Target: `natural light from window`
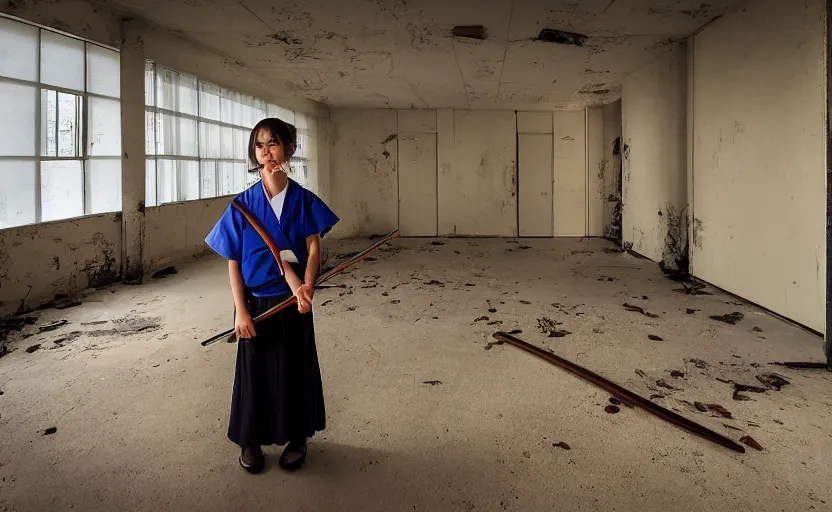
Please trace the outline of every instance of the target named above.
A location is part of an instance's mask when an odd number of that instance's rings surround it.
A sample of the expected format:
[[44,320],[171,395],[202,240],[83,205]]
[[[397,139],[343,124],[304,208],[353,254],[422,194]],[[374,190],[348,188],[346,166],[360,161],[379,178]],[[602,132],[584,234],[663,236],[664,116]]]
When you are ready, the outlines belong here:
[[0,228],[4,228],[121,210],[121,140],[119,55],[117,51],[11,19],[0,18]]
[[260,179],[256,172],[248,172],[247,147],[250,131],[264,117],[276,117],[296,126],[298,150],[291,162],[293,179],[306,187],[309,170],[316,160],[315,135],[315,119],[238,92],[234,92],[146,60],[145,86],[146,96],[146,146],[147,162],[146,185],[146,206],[153,206],[168,203],[219,197],[238,193]]

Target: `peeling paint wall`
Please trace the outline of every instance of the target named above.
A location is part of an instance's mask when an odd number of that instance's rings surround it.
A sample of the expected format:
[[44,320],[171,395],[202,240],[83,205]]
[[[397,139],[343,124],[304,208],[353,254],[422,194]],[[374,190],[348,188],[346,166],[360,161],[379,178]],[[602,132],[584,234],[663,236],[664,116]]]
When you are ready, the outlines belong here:
[[61,294],[68,295],[91,287],[109,284],[121,279],[121,213],[112,213],[76,219],[8,229],[0,231],[0,313],[0,317],[35,308]]
[[488,111],[458,110],[453,112],[453,123],[450,131],[447,123],[440,123],[438,127],[439,152],[438,157],[440,164],[438,180],[439,198],[438,203],[439,235],[495,236],[517,236],[516,152],[516,117],[513,111]]
[[557,111],[553,113],[554,151],[554,188],[553,192],[554,208],[554,235],[566,237],[584,237],[587,232],[586,219],[587,193],[586,115],[585,111]]
[[603,147],[602,151],[603,181],[602,195],[603,205],[603,237],[618,243],[621,243],[622,217],[622,160],[621,156],[622,120],[621,100],[619,100],[603,107]]
[[332,237],[365,236],[389,232],[398,227],[398,190],[397,157],[398,115],[396,110],[332,110],[330,119],[331,131],[331,162],[332,208],[341,219],[333,230]]
[[183,202],[148,208],[146,212],[146,240],[144,250],[144,267],[147,275],[174,263],[214,253],[204,242],[206,236],[230,203],[230,197],[225,197],[193,202]]
[[603,237],[616,242],[620,242],[621,224],[621,161],[620,152],[622,125],[621,114],[621,104],[620,100],[605,106],[587,109],[587,166],[588,236]]
[[679,268],[688,271],[687,217],[687,79],[686,50],[684,46],[676,46],[662,57],[643,69],[627,77],[624,81],[622,93],[623,219],[622,233],[625,246],[671,269]]
[[824,331],[825,295],[825,5],[824,1],[784,2],[777,0],[750,1],[745,9],[717,21],[693,39],[693,232],[692,255],[693,273],[698,277],[817,330]]

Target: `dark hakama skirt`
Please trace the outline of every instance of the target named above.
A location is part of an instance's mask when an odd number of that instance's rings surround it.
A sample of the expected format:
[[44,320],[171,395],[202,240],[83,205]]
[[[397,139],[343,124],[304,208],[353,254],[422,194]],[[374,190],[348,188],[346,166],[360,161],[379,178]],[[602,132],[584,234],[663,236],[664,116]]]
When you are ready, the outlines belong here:
[[[242,448],[285,444],[292,440],[302,441],[325,429],[326,423],[322,382],[315,341],[313,312],[300,314],[295,303],[267,319],[255,324],[256,338],[238,340],[238,346],[228,434],[228,438]],[[246,299],[249,312],[253,318],[279,303],[287,297],[250,297]]]

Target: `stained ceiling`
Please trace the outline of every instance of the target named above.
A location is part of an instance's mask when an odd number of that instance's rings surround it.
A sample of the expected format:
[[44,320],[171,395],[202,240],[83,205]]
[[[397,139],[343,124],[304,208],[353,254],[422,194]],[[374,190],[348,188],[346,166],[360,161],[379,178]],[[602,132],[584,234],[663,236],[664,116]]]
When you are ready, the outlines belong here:
[[[621,79],[659,57],[675,42],[688,36],[739,2],[732,0],[579,0],[308,0],[301,2],[268,0],[113,0],[119,10],[172,30],[238,62],[281,88],[301,97],[336,107],[379,108],[432,108],[544,110],[577,108],[608,103],[620,97]],[[536,39],[544,27],[588,36],[581,46],[546,42]],[[485,29],[485,40],[455,37],[451,33],[455,25],[482,25]]]

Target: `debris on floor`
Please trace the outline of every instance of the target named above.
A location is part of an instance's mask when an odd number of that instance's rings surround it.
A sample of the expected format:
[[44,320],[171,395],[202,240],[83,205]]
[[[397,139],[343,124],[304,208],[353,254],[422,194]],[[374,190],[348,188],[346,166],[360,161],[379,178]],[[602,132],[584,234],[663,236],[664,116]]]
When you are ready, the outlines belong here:
[[679,388],[675,388],[667,383],[664,379],[660,379],[656,381],[656,385],[659,387],[664,388],[670,390],[676,390]]
[[728,313],[730,314],[720,315],[712,315],[708,318],[733,325],[735,325],[744,318],[743,314],[739,312]]
[[43,433],[44,436],[51,435],[57,432],[57,427],[50,427],[46,429],[45,429]]
[[424,381],[423,384],[434,386],[442,384],[442,381],[438,380],[427,380],[429,381]]
[[41,348],[41,345],[39,344],[34,344],[36,345],[29,346],[26,350],[27,353],[33,353]]
[[604,409],[605,412],[611,414],[616,414],[620,412],[620,407],[613,405],[607,405]]
[[689,359],[688,362],[689,362],[695,366],[700,369],[704,369],[708,368],[708,364],[706,361],[699,359]]
[[39,326],[39,332],[46,332],[54,330],[69,323],[66,319],[63,319],[55,321]]
[[633,305],[625,302],[622,306],[628,311],[637,312],[642,314],[651,318],[659,318],[659,315],[654,314],[647,311],[643,308],[639,306]]
[[571,450],[571,449],[570,445],[564,442],[561,442],[557,443],[553,443],[553,447],[557,447],[561,448],[565,450]]
[[648,335],[648,339],[655,341],[663,341],[665,340],[661,337],[656,335],[650,334]]
[[784,377],[780,375],[772,373],[762,374],[756,377],[760,382],[764,384],[770,388],[775,390],[780,391],[783,386],[790,384],[790,382]]
[[562,323],[546,317],[542,317],[537,319],[539,329],[550,338],[559,338],[571,334],[571,332],[560,329],[556,326],[562,325]]

